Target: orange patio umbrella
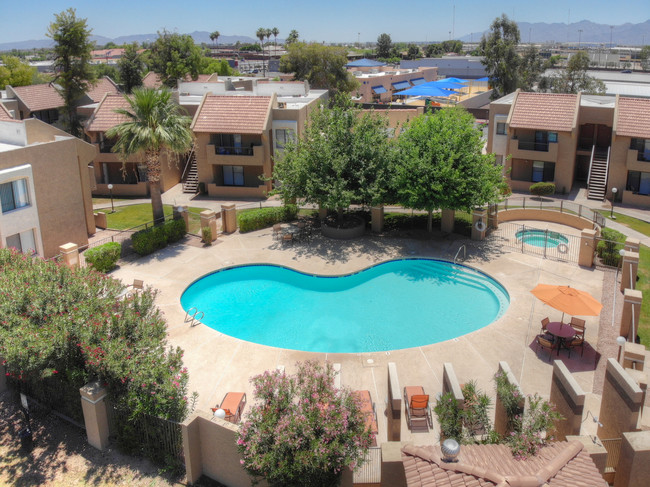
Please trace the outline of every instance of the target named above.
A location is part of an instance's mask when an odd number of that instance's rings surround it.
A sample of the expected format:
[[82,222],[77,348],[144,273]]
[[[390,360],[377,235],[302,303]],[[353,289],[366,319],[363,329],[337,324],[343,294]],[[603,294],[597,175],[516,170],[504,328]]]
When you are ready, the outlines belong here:
[[539,284],[530,292],[543,302],[558,310],[570,315],[587,316],[595,316],[599,315],[603,305],[599,302],[588,293],[568,286],[543,284]]

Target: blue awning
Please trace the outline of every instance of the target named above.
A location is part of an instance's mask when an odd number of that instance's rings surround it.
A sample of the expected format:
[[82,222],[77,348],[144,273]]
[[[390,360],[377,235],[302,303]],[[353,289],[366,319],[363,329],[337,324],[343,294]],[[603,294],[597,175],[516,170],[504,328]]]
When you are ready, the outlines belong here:
[[383,86],[379,85],[380,86],[373,86],[372,89],[376,94],[380,94],[388,92],[387,91]]
[[402,90],[410,88],[412,86],[407,82],[409,81],[400,81],[398,82],[392,83],[393,88],[396,90]]
[[411,80],[410,80],[413,86],[417,86],[422,84],[426,82],[425,78],[416,78]]
[[386,64],[384,63],[375,61],[364,58],[359,60],[353,61],[347,64],[346,67],[378,67],[383,66]]

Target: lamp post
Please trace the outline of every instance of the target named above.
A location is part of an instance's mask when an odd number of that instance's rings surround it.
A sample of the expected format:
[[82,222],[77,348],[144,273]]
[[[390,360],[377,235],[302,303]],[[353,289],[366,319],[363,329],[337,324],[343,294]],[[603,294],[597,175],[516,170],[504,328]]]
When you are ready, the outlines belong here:
[[114,213],[114,205],[112,192],[113,186],[112,184],[108,184],[107,187],[108,187],[111,200],[111,213]]
[[625,337],[621,336],[620,336],[616,338],[616,342],[619,347],[618,356],[618,362],[621,363],[622,355],[623,355],[622,351],[626,341]]
[[616,197],[617,192],[617,188],[613,186],[612,191],[612,197],[610,214],[610,218],[613,220],[617,219],[616,218],[613,214],[614,204]]

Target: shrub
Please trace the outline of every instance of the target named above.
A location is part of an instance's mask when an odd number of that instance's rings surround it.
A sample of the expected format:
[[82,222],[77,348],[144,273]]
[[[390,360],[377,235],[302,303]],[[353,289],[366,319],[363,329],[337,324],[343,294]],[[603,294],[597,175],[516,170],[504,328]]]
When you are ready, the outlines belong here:
[[539,182],[531,185],[529,188],[530,193],[534,195],[539,197],[551,195],[555,193],[556,188],[554,183]]
[[164,248],[167,244],[167,237],[164,225],[159,225],[147,229],[141,230],[133,234],[132,239],[132,244],[135,251],[141,256],[148,255],[159,249]]
[[298,370],[295,375],[289,376],[276,370],[268,371],[251,379],[254,388],[255,404],[237,434],[237,443],[243,468],[256,479],[265,479],[270,487],[331,486],[339,484],[343,469],[348,468],[353,469],[362,463],[372,441],[372,434],[366,427],[364,415],[357,401],[349,391],[334,387],[334,369],[329,363],[324,367],[315,362],[297,363]]
[[603,228],[601,232],[601,238],[598,242],[596,249],[597,254],[604,264],[612,266],[618,266],[620,261],[620,256],[619,251],[624,248],[624,243],[626,239],[625,235],[615,230],[607,228]]
[[121,244],[117,242],[108,242],[108,243],[86,250],[84,254],[86,262],[92,265],[98,272],[106,273],[115,268],[117,260],[120,258],[121,252]]
[[437,417],[440,428],[441,439],[447,439],[452,438],[461,443],[462,439],[462,422],[461,411],[453,394],[450,392],[437,399],[434,411]]
[[525,459],[536,454],[547,442],[553,440],[552,432],[556,421],[564,420],[563,416],[556,412],[553,404],[541,398],[536,392],[533,396],[528,396],[528,408],[523,415],[516,416],[516,426],[507,439],[513,455],[517,459]]
[[241,233],[244,233],[269,227],[277,223],[284,221],[291,221],[297,217],[298,209],[296,205],[288,204],[281,207],[272,207],[241,211],[238,215],[238,225]]
[[172,243],[176,242],[180,240],[185,236],[186,232],[186,227],[184,219],[180,218],[175,220],[167,221],[164,225],[164,229],[167,241],[167,243]]
[[211,244],[212,242],[212,232],[210,227],[208,226],[204,226],[206,227],[202,227],[201,232],[202,230],[202,236],[203,242],[207,244]]

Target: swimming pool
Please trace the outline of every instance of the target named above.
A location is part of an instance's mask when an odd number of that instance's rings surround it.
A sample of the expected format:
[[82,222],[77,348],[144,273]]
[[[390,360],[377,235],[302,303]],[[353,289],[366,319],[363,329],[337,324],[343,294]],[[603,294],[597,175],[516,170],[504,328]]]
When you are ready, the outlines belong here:
[[555,248],[563,244],[566,246],[569,242],[568,238],[560,233],[556,232],[534,229],[528,229],[524,230],[521,230],[516,233],[516,236],[519,241],[537,247]]
[[385,262],[352,274],[341,276],[322,276],[303,273],[284,267],[262,264],[231,267],[207,275],[193,282],[181,295],[181,305],[186,311],[193,307],[205,313],[204,324],[224,334],[259,344],[301,351],[339,353],[375,352],[415,347],[452,339],[484,327],[502,315],[509,305],[509,294],[499,283],[483,273],[469,267],[432,259],[400,259]]

